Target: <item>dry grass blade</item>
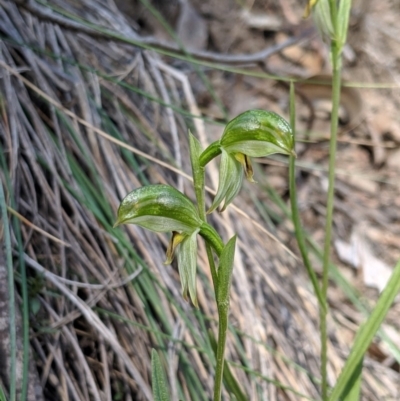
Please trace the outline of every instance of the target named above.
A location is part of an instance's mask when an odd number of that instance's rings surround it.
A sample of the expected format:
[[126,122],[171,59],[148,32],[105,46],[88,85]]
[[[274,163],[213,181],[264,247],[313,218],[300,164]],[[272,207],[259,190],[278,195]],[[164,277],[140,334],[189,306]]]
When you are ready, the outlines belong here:
[[[54,275],[50,274],[38,263],[26,256],[26,258],[30,265],[46,279],[53,283],[55,287],[59,289],[80,311],[92,328],[96,330],[112,348],[117,355],[123,360],[127,370],[131,373],[134,379],[147,399],[152,400],[151,390],[145,382],[140,373],[131,361],[129,356],[121,346],[114,333],[110,331],[93,311],[90,307],[60,282]],[[89,371],[90,384],[94,391],[97,392],[97,388],[94,384],[94,380],[91,376]],[[79,350],[74,340],[75,350]],[[101,399],[98,395],[95,399]],[[85,368],[88,369],[86,364],[84,364]]]
[[68,247],[71,245],[61,240],[41,229],[33,224],[31,222],[16,211],[10,207],[7,207],[7,209],[11,214],[15,216],[24,223],[29,226],[33,229],[52,240],[66,247]]

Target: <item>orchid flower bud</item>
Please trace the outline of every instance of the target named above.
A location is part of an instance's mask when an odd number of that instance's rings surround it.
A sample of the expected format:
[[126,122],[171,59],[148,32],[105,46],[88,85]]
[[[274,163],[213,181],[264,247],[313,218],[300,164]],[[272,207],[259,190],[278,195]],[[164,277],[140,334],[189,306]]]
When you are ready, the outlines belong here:
[[250,182],[254,182],[253,177],[253,172],[250,157],[264,157],[276,153],[296,156],[294,149],[293,133],[290,126],[286,121],[276,113],[263,110],[250,110],[241,114],[229,122],[226,127],[220,140],[211,144],[200,156],[200,165],[203,167],[216,156],[222,154],[220,169],[220,177],[218,191],[213,203],[208,212],[209,213],[214,210],[224,201],[223,211],[239,192],[242,181],[243,172],[237,167],[242,165],[246,177]]

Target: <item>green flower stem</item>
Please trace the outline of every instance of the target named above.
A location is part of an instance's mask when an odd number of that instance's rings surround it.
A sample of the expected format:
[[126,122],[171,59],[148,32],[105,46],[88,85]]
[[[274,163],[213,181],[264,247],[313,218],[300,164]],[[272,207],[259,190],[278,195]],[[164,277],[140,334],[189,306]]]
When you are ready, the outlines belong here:
[[[207,224],[207,220],[205,208],[205,173],[203,167],[199,167],[196,175],[198,176],[194,179],[195,191],[198,204],[199,214],[200,218]],[[215,294],[217,291],[218,283],[217,272],[214,261],[212,250],[210,243],[206,240],[206,251],[212,277],[214,288]]]
[[206,241],[215,251],[219,258],[224,247],[224,243],[219,235],[213,227],[207,223],[203,223],[200,227],[200,231],[199,233]]
[[[327,294],[331,244],[334,198],[335,170],[336,151],[337,145],[338,113],[340,100],[341,80],[341,49],[336,40],[332,40],[331,45],[331,54],[333,67],[332,92],[331,133],[329,151],[330,155],[329,162],[329,182],[327,200],[327,206],[325,232],[324,252],[323,259],[322,288],[322,296],[325,301],[325,305],[327,306]],[[328,333],[327,332],[327,307],[326,308],[320,308],[320,323],[321,345],[321,357],[322,401],[328,400],[327,363],[328,359],[327,352]],[[335,26],[337,26],[336,21],[333,20]],[[335,9],[335,4],[330,8]]]
[[[209,263],[213,281],[219,319],[218,326],[218,340],[216,356],[216,369],[214,385],[214,401],[220,401],[221,397],[225,360],[224,357],[228,325],[229,299],[229,291],[232,273],[234,252],[236,237],[230,240],[226,247],[218,234],[213,227],[208,224],[205,209],[205,167],[208,162],[221,153],[219,141],[212,144],[203,152],[200,155],[200,143],[190,134],[189,138],[192,169],[195,192],[198,205],[199,216],[203,223],[200,228],[199,234],[205,239],[207,255]],[[212,248],[220,259],[218,273],[215,267],[214,259]]]
[[221,152],[220,141],[216,141],[211,144],[201,153],[199,163],[200,161],[200,166],[204,168],[210,161],[221,154]]
[[[189,132],[190,153],[190,157],[192,168],[192,173],[195,192],[197,202],[198,206],[199,216],[201,220],[205,223],[207,223],[206,211],[205,204],[205,168],[201,166],[199,161],[201,152],[201,146],[198,140]],[[217,288],[218,284],[217,273],[214,261],[212,250],[210,245],[206,240],[206,250],[208,259],[213,282],[215,294],[217,294]]]
[[[218,321],[218,338],[216,358],[216,371],[214,385],[214,394],[220,394],[216,401],[219,401],[221,393],[223,377],[223,371],[225,363],[224,356],[228,323],[228,313],[222,314],[218,305],[218,277],[211,245],[209,243],[214,243],[213,248],[219,250],[222,243],[222,241],[212,227],[207,224],[207,219],[205,211],[204,180],[204,168],[200,168],[203,170],[202,180],[194,180],[196,187],[196,182],[202,181],[203,187],[201,193],[196,191],[196,195],[198,203],[200,217],[204,222],[204,229],[200,230],[200,234],[205,238],[207,256],[214,286],[214,290],[216,299],[219,318]],[[221,251],[216,250],[216,252],[220,257]]]
[[[309,259],[304,234],[301,225],[298,206],[295,176],[295,157],[290,154],[289,161],[289,173],[290,195],[290,199],[292,215],[292,220],[294,225],[296,238],[303,261],[317,297],[320,308],[326,309],[326,302],[322,295],[321,289],[317,279],[316,275]],[[293,133],[293,147],[295,147],[295,138],[296,134],[295,119],[295,98],[293,80],[290,86],[290,123]]]
[[214,390],[214,396],[213,401],[220,401],[222,391],[223,373],[225,361],[224,357],[226,341],[228,325],[228,318],[229,306],[223,309],[219,304],[218,306],[219,327],[218,332],[217,357]]
[[225,362],[224,357],[228,326],[229,300],[229,294],[231,285],[236,241],[236,236],[233,236],[228,242],[221,253],[219,262],[218,277],[217,305],[219,318],[219,327],[217,353],[217,360],[214,390],[214,401],[220,401],[221,397],[223,376]]

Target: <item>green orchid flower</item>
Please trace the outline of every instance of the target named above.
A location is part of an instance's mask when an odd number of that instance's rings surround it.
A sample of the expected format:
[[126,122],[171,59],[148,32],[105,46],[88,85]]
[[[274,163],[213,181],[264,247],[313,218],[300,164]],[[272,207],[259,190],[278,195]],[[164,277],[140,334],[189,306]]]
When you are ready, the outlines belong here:
[[135,224],[155,232],[166,232],[175,231],[187,233],[191,233],[200,226],[202,222],[198,215],[197,210],[189,198],[171,186],[158,184],[160,185],[150,185],[138,188],[129,193],[122,201],[118,209],[117,220],[114,227],[123,224]]
[[197,209],[189,198],[174,188],[168,185],[150,185],[135,189],[122,200],[118,209],[115,227],[122,224],[135,224],[155,232],[172,232],[172,236],[167,249],[165,264],[170,264],[174,258],[174,253],[178,254],[178,264],[183,296],[187,300],[189,295],[192,302],[197,308],[198,304],[196,292],[197,248],[197,234],[201,235],[215,250],[217,254],[221,253],[223,246],[221,239],[212,227],[200,219]]
[[240,190],[244,173],[248,181],[253,182],[253,170],[250,157],[264,157],[276,153],[295,156],[293,134],[290,125],[276,113],[263,110],[250,110],[239,115],[228,123],[220,140],[213,143],[200,155],[200,164],[203,168],[212,159],[221,154],[221,160],[219,174],[219,185],[216,196],[208,212],[209,214],[224,202],[221,212],[231,203]]

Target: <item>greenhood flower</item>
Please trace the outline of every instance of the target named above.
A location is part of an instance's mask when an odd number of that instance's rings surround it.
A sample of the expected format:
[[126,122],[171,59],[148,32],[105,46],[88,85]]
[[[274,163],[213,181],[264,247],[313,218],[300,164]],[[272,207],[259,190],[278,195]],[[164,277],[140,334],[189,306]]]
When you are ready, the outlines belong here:
[[276,153],[295,156],[293,134],[290,125],[276,113],[263,110],[250,110],[239,115],[228,123],[220,140],[210,145],[200,156],[200,165],[204,167],[208,162],[222,153],[220,168],[218,190],[213,203],[207,213],[213,212],[224,200],[222,211],[231,203],[240,190],[244,171],[246,178],[253,183],[253,172],[250,157],[264,157]]
[[122,201],[119,207],[117,215],[117,220],[114,227],[123,224],[135,224],[156,232],[166,232],[175,231],[179,232],[190,233],[199,228],[202,222],[199,216],[196,208],[190,200],[183,193],[168,185],[149,185],[134,190],[127,195]]
[[261,110],[250,110],[241,114],[229,122],[226,127],[221,138],[220,143],[221,147],[229,153],[241,153],[250,157],[264,157],[275,153],[294,154],[293,149],[293,135],[290,125],[281,117],[277,113]]
[[171,264],[175,253],[179,245],[178,256],[178,264],[183,296],[188,300],[188,292],[194,305],[198,306],[196,291],[197,247],[197,235],[204,224],[200,218],[197,210],[189,198],[171,186],[165,185],[149,185],[133,190],[123,199],[119,207],[115,227],[121,224],[135,224],[156,232],[167,232],[172,231],[172,236],[166,252],[166,264]]

